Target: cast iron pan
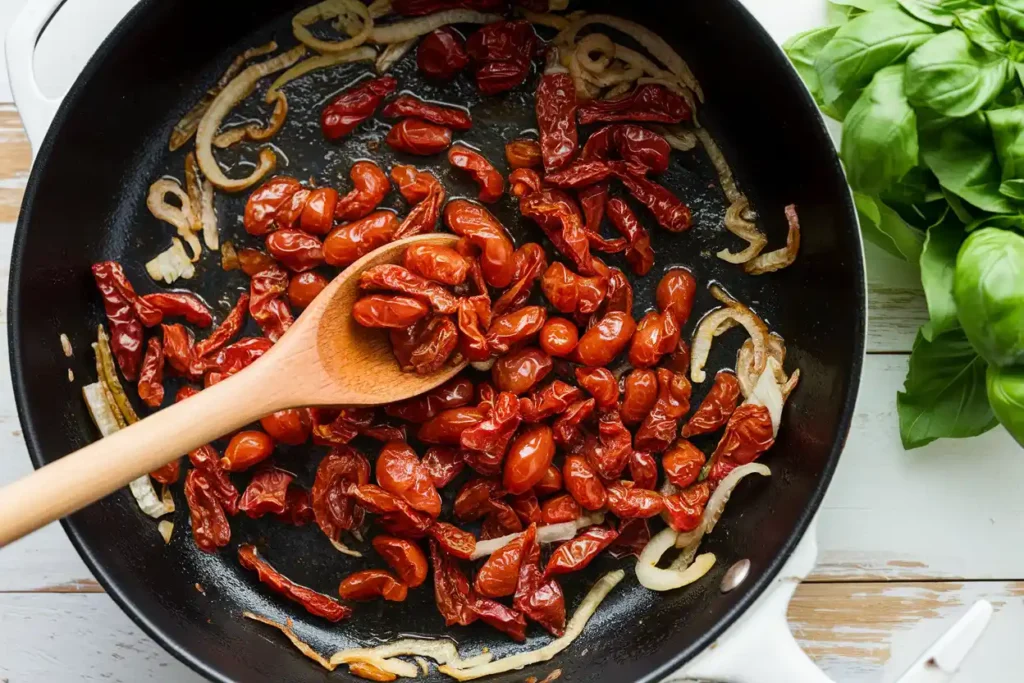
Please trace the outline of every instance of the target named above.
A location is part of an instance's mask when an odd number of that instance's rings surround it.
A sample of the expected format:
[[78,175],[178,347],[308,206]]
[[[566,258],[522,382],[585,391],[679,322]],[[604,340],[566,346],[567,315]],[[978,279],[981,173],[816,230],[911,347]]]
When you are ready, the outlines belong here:
[[[670,235],[642,215],[655,236],[657,265],[649,276],[635,283],[637,319],[652,303],[652,288],[669,264],[687,265],[703,285],[715,279],[762,314],[788,343],[787,369],[800,367],[803,379],[788,404],[777,443],[764,459],[775,476],[739,487],[721,524],[703,546],[719,557],[713,571],[693,587],[661,595],[639,588],[632,571],[602,606],[576,644],[551,662],[494,678],[509,683],[560,668],[567,681],[650,681],[660,678],[699,652],[743,612],[777,573],[817,509],[847,436],[861,367],[866,310],[862,254],[853,209],[841,169],[815,107],[779,50],[736,0],[710,2],[590,3],[585,8],[616,13],[654,28],[686,57],[707,93],[700,117],[718,139],[776,248],[785,241],[784,205],[797,203],[804,235],[799,258],[794,266],[771,275],[751,278],[712,255],[724,246],[740,246],[721,226],[725,206],[713,172],[703,153],[673,153],[673,166],[661,180],[692,206],[696,227],[683,235]],[[144,207],[148,185],[164,173],[182,177],[184,150],[166,152],[169,129],[243,48],[276,38],[285,48],[293,43],[288,20],[301,4],[264,0],[223,2],[145,0],[110,34],[66,98],[34,165],[16,235],[10,287],[10,343],[16,395],[26,440],[36,467],[98,439],[79,391],[95,374],[89,345],[103,316],[88,266],[99,259],[118,259],[144,292],[153,289],[142,264],[166,246],[172,228],[153,219]],[[333,595],[340,577],[363,565],[334,551],[315,524],[300,529],[240,517],[233,521],[233,544],[215,556],[198,552],[192,540],[180,488],[174,538],[167,547],[125,489],[63,521],[73,542],[97,578],[129,615],[179,659],[215,680],[316,682],[328,676],[271,629],[239,617],[247,609],[281,621],[291,616],[301,637],[323,652],[408,634],[455,637],[465,654],[489,647],[498,657],[514,649],[508,639],[485,626],[447,629],[435,608],[429,583],[399,604],[378,601],[359,605],[354,619],[332,626],[264,590],[236,561],[236,543],[255,542],[267,558],[295,580]],[[337,146],[324,142],[318,123],[321,104],[370,68],[364,64],[317,74],[288,87],[291,112],[275,143],[289,160],[278,171],[344,188],[352,161],[369,157],[386,169],[396,162],[431,166],[455,196],[477,193],[469,181],[450,172],[444,159],[403,158],[379,143],[387,125],[374,121]],[[440,89],[419,79],[412,55],[394,69],[402,90],[471,107],[476,126],[461,137],[503,164],[502,142],[535,125],[531,104],[535,81],[506,95],[482,99],[466,76]],[[205,255],[197,278],[189,283],[223,315],[247,284],[243,275],[221,271],[217,254]],[[259,245],[240,228],[246,193],[216,198],[222,234],[240,246]],[[564,581],[570,613],[599,574],[633,562],[604,558]],[[276,461],[309,487],[323,446],[280,451]],[[754,574],[741,588],[723,596],[717,589],[723,571],[740,558],[750,558]],[[505,199],[494,210],[518,240],[540,238]],[[708,370],[732,365],[742,333],[736,330],[716,342]],[[685,334],[714,302],[703,290]],[[76,355],[65,361],[58,338],[67,333]],[[255,156],[251,151],[218,153],[228,163]],[[530,646],[549,638],[534,626]],[[261,112],[253,96],[242,114]],[[696,406],[711,381],[693,391]],[[387,201],[401,210],[401,200],[394,191]],[[717,436],[697,444],[710,452]],[[370,549],[366,562],[381,564]],[[77,381],[66,380],[69,363]],[[350,680],[340,669],[333,680]]]

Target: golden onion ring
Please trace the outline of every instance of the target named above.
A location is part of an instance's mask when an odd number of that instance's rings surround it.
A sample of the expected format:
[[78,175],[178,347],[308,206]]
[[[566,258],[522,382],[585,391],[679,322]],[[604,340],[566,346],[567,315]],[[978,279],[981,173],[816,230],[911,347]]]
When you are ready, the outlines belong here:
[[[374,27],[374,21],[367,7],[358,0],[325,0],[317,4],[306,8],[292,17],[293,34],[297,40],[311,49],[321,53],[341,53],[359,46],[369,39]],[[353,15],[361,19],[361,30],[346,40],[338,41],[328,41],[317,38],[310,32],[307,26],[332,19],[339,19],[339,23],[347,23],[343,20]]]
[[718,258],[733,264],[744,264],[758,256],[767,244],[767,237],[756,228],[755,224],[744,219],[743,215],[749,209],[749,203],[746,197],[741,195],[738,201],[731,203],[727,210],[724,221],[725,228],[731,233],[748,242],[748,246],[740,252],[732,252],[728,249],[724,249],[716,254]]
[[759,275],[779,270],[792,264],[798,255],[800,243],[800,227],[795,205],[788,205],[785,209],[788,225],[787,243],[785,247],[762,254],[746,263],[744,267],[745,272],[752,275]]

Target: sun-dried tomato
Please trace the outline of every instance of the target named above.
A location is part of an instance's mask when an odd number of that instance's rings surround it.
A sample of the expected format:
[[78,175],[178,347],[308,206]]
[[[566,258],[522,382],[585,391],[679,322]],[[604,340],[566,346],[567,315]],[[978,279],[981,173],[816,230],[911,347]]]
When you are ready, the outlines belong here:
[[588,566],[593,559],[616,539],[618,532],[613,529],[595,526],[588,529],[574,538],[559,545],[550,558],[545,570],[545,577],[578,571]]
[[458,299],[441,285],[413,273],[402,266],[391,264],[380,264],[369,268],[361,273],[359,283],[360,290],[386,290],[399,292],[429,304],[435,312],[443,314],[455,314],[458,307]]
[[523,525],[518,515],[508,502],[502,499],[492,499],[487,503],[491,510],[485,518],[481,533],[482,538],[495,538],[523,531]]
[[276,516],[281,521],[296,526],[303,526],[314,521],[314,512],[311,505],[308,491],[296,485],[291,485],[287,491],[284,512]]
[[278,515],[283,514],[286,510],[288,488],[294,477],[289,473],[273,468],[267,468],[255,473],[243,493],[239,502],[239,509],[251,518],[258,519],[268,513]]
[[555,494],[562,490],[563,486],[563,478],[560,469],[553,465],[548,467],[540,479],[534,487],[534,491],[538,497],[546,497]]
[[524,493],[531,488],[543,477],[554,456],[555,446],[551,428],[541,424],[527,426],[512,442],[505,457],[503,480],[504,489],[514,495]]
[[514,393],[500,392],[495,400],[494,406],[485,420],[464,430],[459,438],[462,448],[489,454],[499,461],[504,456],[509,444],[521,421],[519,403]]
[[538,172],[530,168],[517,168],[510,173],[509,178],[510,189],[509,192],[512,197],[521,198],[533,193],[538,192],[542,189],[542,181]]
[[365,217],[350,223],[336,227],[328,235],[323,244],[324,259],[327,264],[338,267],[347,266],[379,247],[391,241],[400,225],[397,217],[393,211],[381,210],[370,213]]
[[566,458],[563,467],[563,475],[566,489],[581,507],[587,510],[598,510],[604,507],[606,500],[606,494],[605,487],[597,473],[583,456],[571,455]]
[[465,466],[465,460],[462,454],[456,448],[436,447],[430,447],[422,459],[422,464],[428,471],[435,485],[439,489],[444,488],[461,473]]
[[360,601],[382,597],[387,601],[401,602],[406,599],[408,592],[408,586],[397,580],[389,571],[378,569],[370,569],[355,572],[344,578],[339,585],[338,592],[342,599]]
[[685,100],[661,84],[644,84],[636,87],[631,92],[613,100],[596,100],[582,104],[578,109],[580,123],[585,125],[597,122],[642,121],[668,123],[674,124],[690,118],[690,109]]
[[557,417],[552,426],[555,442],[564,449],[570,452],[578,452],[583,445],[584,435],[582,423],[592,415],[596,406],[595,399],[578,400],[570,405]]
[[92,272],[103,301],[104,309],[110,328],[110,341],[111,349],[120,369],[126,380],[135,381],[138,377],[143,355],[143,326],[134,304],[138,298],[119,264],[113,261],[106,261],[92,265]]
[[599,311],[601,315],[617,311],[632,314],[633,308],[633,289],[627,277],[620,269],[610,267],[607,279],[607,295]]
[[402,498],[414,508],[435,517],[439,516],[441,508],[441,500],[428,471],[423,467],[411,446],[401,441],[393,441],[385,444],[378,456],[375,467],[377,484],[387,491]]
[[392,328],[405,329],[427,316],[431,312],[426,303],[412,297],[386,294],[371,294],[360,297],[352,306],[352,316],[355,321],[365,327],[378,328]]
[[382,488],[373,484],[362,484],[357,486],[349,486],[348,491],[361,508],[379,516],[378,522],[391,534],[402,537],[418,538],[424,535],[433,522],[433,518],[412,508],[405,500],[386,491]]
[[210,386],[218,381],[238,372],[247,367],[269,350],[274,343],[265,337],[243,337],[236,342],[225,347],[211,357],[207,357],[203,362],[203,366],[207,372],[206,377],[206,386]]
[[454,502],[453,511],[456,519],[466,522],[474,521],[483,517],[491,511],[490,502],[505,494],[500,488],[500,484],[496,479],[486,478],[474,478],[466,482],[459,491]]
[[387,175],[372,161],[356,161],[351,168],[349,174],[353,184],[353,188],[349,193],[337,200],[333,210],[333,217],[342,221],[354,221],[365,217],[375,210],[387,195],[391,188]]
[[421,119],[433,124],[455,130],[469,130],[472,126],[472,118],[467,110],[450,106],[444,106],[424,101],[410,95],[401,95],[388,103],[381,112],[381,116],[388,118],[402,118],[411,117]]
[[389,334],[393,351],[402,371],[425,375],[433,373],[442,368],[454,352],[459,340],[459,330],[449,316],[433,316],[424,319],[412,326],[404,329],[390,329]]
[[192,532],[197,547],[205,552],[212,553],[230,542],[231,529],[220,503],[212,491],[212,484],[203,472],[193,468],[186,474],[184,489],[186,500],[189,508]]
[[178,458],[151,472],[150,476],[159,483],[167,485],[176,483],[180,476],[181,463],[181,459]]
[[680,335],[680,330],[674,315],[667,313],[659,313],[655,311],[650,311],[640,321],[632,338],[629,353],[630,364],[638,368],[645,368],[653,366],[665,355],[675,350],[678,346]]
[[684,439],[679,439],[664,454],[662,462],[666,477],[672,484],[681,489],[685,488],[696,482],[702,468],[706,460],[705,455],[695,446],[690,442]]
[[176,373],[187,376],[192,376],[195,365],[194,340],[191,331],[180,324],[162,324],[163,351],[166,362]]
[[277,260],[292,272],[304,272],[320,265],[324,260],[322,243],[316,237],[300,230],[292,229],[282,229],[269,234],[266,238],[267,251]]
[[328,284],[327,279],[319,273],[310,271],[297,274],[290,280],[287,291],[288,302],[292,307],[302,310],[309,306],[316,297]]
[[493,95],[521,85],[526,79],[529,73],[537,37],[531,24],[523,19],[516,21],[500,21],[485,25],[470,36],[466,44],[466,51],[474,64],[477,87],[485,95]]
[[608,162],[618,178],[634,198],[648,208],[659,224],[671,232],[683,232],[691,227],[691,212],[687,205],[665,187],[636,173],[624,162]]
[[289,409],[279,411],[260,419],[260,426],[277,442],[289,445],[301,445],[308,440],[311,429],[311,417],[308,409]]
[[507,312],[515,310],[524,304],[531,296],[534,284],[541,276],[547,266],[547,259],[543,249],[538,243],[527,243],[518,248],[514,254],[515,269],[513,275],[513,281],[509,288],[504,291],[494,304],[493,309],[494,315],[501,315]]
[[142,363],[137,389],[140,399],[151,408],[157,408],[162,404],[164,397],[163,377],[164,359],[163,346],[159,338],[152,337],[148,340],[146,351]]
[[460,559],[471,559],[476,547],[476,539],[472,534],[446,522],[435,521],[427,530],[428,535],[438,543],[439,543],[446,553]]
[[230,472],[239,472],[247,469],[269,457],[273,452],[274,444],[272,439],[265,433],[257,430],[245,430],[235,434],[231,439],[220,462],[222,468]]
[[428,571],[428,566],[426,556],[420,547],[412,541],[385,535],[377,535],[371,543],[377,552],[409,588],[416,588],[425,581]]
[[389,404],[384,408],[387,415],[415,423],[422,423],[434,417],[442,411],[451,408],[455,408],[467,405],[472,401],[474,391],[472,381],[464,377],[458,377],[447,382],[439,387],[419,396],[397,403]]
[[575,374],[577,381],[595,400],[598,408],[605,410],[613,407],[618,403],[619,395],[618,383],[614,375],[606,368],[577,368]]
[[654,255],[649,234],[641,224],[626,202],[619,198],[612,198],[606,205],[608,214],[611,221],[620,234],[624,236],[628,242],[625,254],[626,259],[635,274],[642,276],[647,274],[654,265]]
[[627,428],[623,424],[617,411],[606,411],[600,416],[598,424],[599,436],[599,443],[587,453],[588,460],[600,476],[605,479],[617,479],[622,473],[629,461],[632,451],[632,436]]
[[292,203],[294,195],[304,189],[297,179],[285,176],[276,176],[267,181],[250,194],[244,211],[243,224],[248,233],[257,236],[264,235],[280,227],[290,227],[290,225],[282,226],[279,222],[278,214],[287,208]]
[[527,392],[535,386],[551,371],[553,364],[551,358],[537,347],[524,347],[514,353],[499,358],[492,367],[492,380],[499,390],[519,395]]
[[452,132],[449,128],[415,118],[405,118],[392,127],[385,139],[388,145],[396,151],[416,155],[428,156],[440,153],[450,146],[452,138]]
[[664,500],[664,507],[668,524],[673,530],[683,533],[694,530],[700,522],[711,493],[711,485],[707,480],[695,484],[683,490],[677,494],[666,496]]
[[568,319],[560,317],[554,317],[547,320],[539,335],[539,345],[545,352],[554,357],[568,357],[575,349],[579,339],[579,335],[576,325]]
[[209,491],[228,515],[235,515],[238,510],[239,493],[219,463],[219,454],[211,445],[205,445],[187,454],[194,469],[202,473],[207,483],[204,488]]
[[531,339],[540,332],[546,321],[546,312],[544,308],[539,306],[527,306],[510,313],[494,318],[488,330],[486,338],[492,352],[499,354],[507,353],[511,347]]
[[505,183],[504,178],[483,155],[461,144],[456,144],[449,149],[448,154],[449,163],[453,166],[469,173],[479,187],[478,199],[482,202],[493,203],[503,196]]
[[576,125],[576,92],[572,77],[566,72],[546,73],[542,76],[536,92],[536,114],[540,136],[540,144],[545,172],[551,173],[565,166],[575,154],[578,146],[578,139]]
[[397,86],[397,80],[390,76],[383,76],[365,81],[335,97],[324,109],[321,115],[321,127],[325,136],[330,140],[335,141],[350,134],[360,124],[373,116],[383,99],[392,93]]
[[564,594],[556,580],[552,578],[545,579],[539,565],[540,549],[536,537],[536,526],[530,526],[523,535],[522,557],[513,605],[528,618],[538,623],[558,638],[564,634],[566,616]]
[[607,488],[607,509],[621,519],[640,518],[649,518],[660,514],[664,508],[664,500],[660,494],[652,490],[636,487],[633,482],[625,481],[618,481],[610,484]]
[[681,328],[686,323],[690,315],[696,290],[696,281],[694,277],[689,271],[682,268],[673,268],[666,273],[659,282],[656,291],[656,300],[659,311],[671,313]]
[[[147,315],[143,322],[146,326],[152,326],[162,321],[164,317],[184,317],[189,323],[202,327],[209,327],[213,321],[212,314],[204,302],[196,295],[190,292],[160,292],[139,297],[144,311],[155,311],[157,315]],[[140,310],[137,303],[136,312]]]
[[459,446],[461,435],[464,430],[482,422],[485,418],[484,414],[475,407],[467,406],[444,410],[420,426],[416,437],[426,443]]
[[259,556],[255,547],[248,544],[241,544],[238,550],[239,563],[248,570],[257,572],[259,580],[272,590],[303,606],[311,614],[325,618],[332,622],[337,622],[351,615],[352,610],[334,599],[308,588],[295,583],[280,573]]
[[577,196],[584,219],[584,229],[587,234],[588,240],[592,249],[611,254],[621,252],[627,248],[627,240],[623,238],[606,238],[601,235],[601,226],[604,216],[609,193],[609,184],[606,180],[578,189]]
[[532,490],[518,496],[514,496],[509,499],[509,505],[519,518],[521,523],[525,526],[541,522],[541,508],[536,493]]
[[512,282],[515,272],[514,246],[505,229],[497,219],[482,206],[463,199],[457,199],[448,203],[444,209],[444,219],[447,226],[457,235],[461,236],[480,253],[480,265],[487,284],[496,288],[505,288]]
[[642,518],[631,518],[622,521],[618,528],[619,535],[609,547],[608,552],[610,556],[616,559],[632,556],[639,558],[641,552],[650,540],[651,536],[647,520]]
[[354,449],[346,446],[334,447],[319,463],[311,493],[313,512],[318,526],[333,541],[339,540],[342,532],[361,526],[365,513],[348,491],[351,486],[368,484],[370,475],[370,465],[364,456]]
[[556,380],[528,396],[520,399],[520,408],[524,421],[528,423],[536,423],[563,412],[573,403],[583,398],[583,391],[560,380]]
[[200,359],[219,351],[229,341],[236,336],[243,326],[245,321],[249,300],[249,294],[241,293],[235,305],[223,321],[207,338],[196,343],[194,347],[195,356]]
[[288,285],[288,274],[283,268],[275,265],[264,270],[252,277],[250,284],[249,312],[271,342],[276,342],[295,320],[284,298]]
[[542,165],[541,146],[537,141],[526,139],[516,139],[505,144],[505,154],[508,163],[511,169],[532,168],[537,168]]
[[447,626],[458,624],[467,626],[476,621],[477,615],[472,606],[475,599],[468,579],[456,560],[445,553],[433,538],[430,542],[430,547],[434,578],[435,603]]
[[714,384],[696,411],[682,428],[681,436],[687,437],[716,431],[728,422],[729,418],[735,410],[739,399],[740,387],[735,374],[727,371],[719,371],[716,375]]
[[587,314],[595,312],[607,295],[608,278],[601,276],[583,277],[573,272],[561,262],[554,262],[547,268],[541,279],[541,288],[545,296],[554,308],[563,313],[574,313]]
[[752,462],[774,443],[774,429],[768,409],[763,405],[747,403],[738,407],[730,416],[723,435],[710,459],[707,480],[713,483],[718,482],[736,467]]
[[583,225],[583,219],[579,209],[574,200],[564,191],[556,189],[545,189],[520,198],[519,204],[521,214],[537,223],[552,242],[557,250],[573,264],[579,273],[590,276],[596,272],[588,237]]
[[544,501],[541,505],[541,516],[542,520],[545,525],[555,524],[575,521],[581,515],[581,508],[574,498],[570,494],[566,493],[557,495]]
[[517,537],[504,546],[493,552],[477,572],[473,587],[477,594],[490,598],[496,598],[509,596],[515,593],[522,559],[525,536],[521,535]]
[[663,452],[676,439],[678,432],[678,422],[689,410],[689,401],[692,387],[683,373],[675,373],[663,368],[658,368],[656,372],[658,379],[658,397],[653,408],[649,411],[636,435],[636,447],[642,450],[658,453]]
[[469,58],[465,51],[465,40],[452,28],[447,26],[435,30],[425,36],[420,42],[417,52],[417,63],[420,70],[429,78],[440,80],[451,80],[469,64]]
[[511,637],[514,641],[521,642],[525,641],[526,621],[524,615],[518,611],[494,600],[477,596],[472,604],[472,609],[482,621]]
[[583,364],[592,367],[606,366],[615,358],[624,351],[633,335],[636,325],[630,314],[616,311],[606,314],[584,333],[580,340],[574,353],[574,359]]
[[634,450],[630,456],[629,465],[629,473],[634,483],[637,488],[649,489],[653,490],[656,488],[658,479],[658,469],[657,462],[651,454],[643,451]]
[[468,274],[469,264],[456,250],[442,245],[422,244],[413,244],[406,248],[403,258],[403,265],[412,272],[428,279],[452,286],[460,285],[465,281]]

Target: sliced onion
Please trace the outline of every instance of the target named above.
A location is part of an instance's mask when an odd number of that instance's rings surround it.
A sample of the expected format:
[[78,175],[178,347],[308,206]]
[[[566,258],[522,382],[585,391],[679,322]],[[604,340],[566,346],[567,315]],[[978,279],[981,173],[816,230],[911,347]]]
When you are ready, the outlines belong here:
[[426,659],[416,655],[413,659],[419,667],[421,672],[425,675],[429,675],[429,665]]
[[568,69],[574,83],[577,99],[581,101],[588,101],[594,99],[599,93],[599,89],[588,81],[585,76],[585,72],[580,64],[575,51],[568,53]]
[[176,507],[170,487],[166,484],[162,484],[161,487],[160,497],[166,509],[171,513],[175,512]]
[[192,107],[176,125],[172,131],[169,142],[169,151],[175,151],[185,144],[195,133],[200,121],[210,105],[218,94],[227,84],[242,68],[247,61],[255,57],[271,53],[277,49],[277,44],[274,40],[264,45],[248,49],[235,58],[213,88],[209,89],[198,103]]
[[[755,372],[753,358],[753,342],[748,339],[741,346],[737,354],[736,374],[739,381],[742,393],[745,399],[750,397],[760,376]],[[776,380],[781,385],[784,397],[788,397],[788,393],[792,390],[799,378],[799,370],[795,371],[796,381],[791,377],[787,378],[782,368],[786,357],[786,349],[784,339],[776,333],[772,332],[768,336],[766,353],[769,358],[775,359],[777,371]],[[787,385],[792,384],[787,391]]]
[[609,592],[624,578],[625,574],[622,570],[616,570],[603,575],[590,590],[567,624],[565,634],[542,647],[535,650],[520,653],[496,660],[484,665],[461,669],[446,665],[439,667],[439,671],[460,681],[465,681],[514,670],[549,660],[565,649],[580,635],[590,618],[596,611]]
[[650,539],[641,552],[635,570],[639,583],[646,588],[659,592],[677,589],[695,582],[706,574],[715,563],[715,555],[711,553],[702,554],[690,565],[683,569],[661,568],[656,566],[666,551],[674,546],[678,534],[672,528],[667,527]]
[[585,79],[589,82],[601,88],[623,85],[631,87],[641,75],[641,71],[635,67],[629,67],[625,68],[609,68],[599,73],[592,73],[585,70],[582,72]]
[[253,185],[273,169],[276,164],[276,156],[273,151],[267,148],[261,149],[257,168],[247,177],[240,179],[231,179],[222,171],[212,153],[212,142],[224,118],[235,105],[250,94],[259,80],[267,75],[292,66],[306,53],[305,46],[299,46],[268,60],[248,67],[230,82],[226,88],[218,94],[201,120],[196,135],[196,152],[200,168],[204,175],[219,189],[230,192],[240,191]]
[[[600,33],[591,33],[580,40],[576,45],[575,53],[580,66],[585,70],[595,74],[603,72],[611,63],[615,56],[615,44],[607,35]],[[591,55],[596,52],[600,55],[595,60]]]
[[664,137],[673,149],[680,151],[690,151],[695,148],[698,141],[697,137],[693,130],[683,128],[677,125],[673,125],[669,126],[657,124],[652,124],[650,128]]
[[190,220],[190,228],[193,233],[199,233],[202,229],[200,207],[202,200],[202,176],[194,152],[189,152],[185,159],[185,190],[188,197],[188,211],[187,216]]
[[759,374],[765,368],[766,351],[769,332],[764,322],[748,308],[728,295],[718,285],[713,285],[711,289],[712,295],[727,305],[707,314],[699,322],[692,339],[690,371],[691,379],[694,383],[702,383],[706,377],[704,369],[717,330],[728,320],[732,320],[742,325],[747,331],[753,343],[754,372]]
[[[356,648],[344,650],[334,653],[329,660],[332,665],[347,664],[356,661],[369,661],[376,665],[379,660],[397,661],[393,657],[404,656],[420,656],[428,658],[440,664],[445,664],[457,669],[462,669],[487,663],[493,659],[493,655],[486,653],[464,660],[460,656],[454,643],[449,640],[437,639],[404,638],[370,648]],[[415,672],[411,675],[394,673],[415,678]]]
[[329,539],[333,547],[340,553],[354,557],[363,557],[362,553],[352,549],[339,540]]
[[752,275],[758,275],[776,271],[792,264],[795,260],[798,254],[800,243],[800,227],[795,205],[789,205],[784,209],[789,227],[786,246],[777,250],[765,253],[745,264],[744,271]]
[[516,6],[516,12],[526,20],[533,24],[545,26],[561,31],[568,27],[571,22],[564,17],[549,12],[545,13],[539,13],[528,10],[520,6]]
[[[320,53],[341,53],[356,47],[367,41],[373,30],[374,22],[366,6],[358,0],[325,0],[317,4],[306,8],[293,16],[292,23],[293,33],[296,39],[308,47]],[[318,22],[337,18],[343,20],[352,15],[357,16],[361,21],[361,30],[344,41],[326,41],[315,37],[307,27]],[[343,21],[346,25],[352,23]]]
[[743,218],[744,213],[749,209],[749,203],[746,197],[741,195],[739,199],[731,204],[727,209],[724,222],[727,230],[738,237],[747,241],[749,246],[739,252],[734,252],[724,249],[717,253],[718,258],[733,264],[744,264],[756,258],[767,244],[767,237],[752,223]]
[[97,342],[93,347],[97,361],[98,379],[103,383],[111,398],[111,404],[123,417],[126,424],[132,424],[140,420],[125,392],[117,373],[116,365],[110,345],[109,338],[104,327],[100,324],[97,328]]
[[372,47],[364,45],[343,53],[320,55],[310,57],[296,64],[288,69],[275,80],[267,91],[268,98],[289,82],[313,71],[331,67],[336,65],[364,61],[373,61],[376,57],[376,52]]
[[641,45],[656,59],[666,66],[668,71],[680,79],[685,85],[698,94],[699,98],[703,101],[703,94],[697,81],[687,64],[664,39],[640,24],[615,16],[603,14],[588,14],[577,20],[557,36],[555,41],[566,44],[573,44],[577,33],[585,26],[597,23],[609,26],[628,35]]
[[756,474],[767,477],[771,476],[771,471],[767,466],[755,462],[737,467],[721,480],[709,499],[702,516],[701,521],[695,529],[689,532],[679,534],[675,541],[676,547],[688,547],[697,545],[704,535],[711,533],[722,515],[732,493],[743,478],[752,474]]
[[158,518],[173,511],[173,509],[169,510],[162,500],[158,497],[152,483],[151,477],[147,474],[129,482],[129,487],[139,506],[142,511],[151,517]]
[[224,271],[231,271],[240,269],[241,265],[232,241],[229,240],[222,243],[220,247],[221,259],[221,266]]
[[633,84],[628,82],[623,82],[609,89],[602,97],[602,99],[609,100],[616,99],[626,94],[633,88]]
[[174,526],[173,522],[167,520],[163,520],[158,523],[157,528],[165,542],[165,544],[169,544],[171,542]]
[[460,9],[452,9],[393,23],[386,26],[379,26],[374,28],[369,39],[371,43],[386,44],[398,43],[430,33],[438,28],[451,24],[488,24],[503,20],[500,15],[479,12],[474,10]]
[[773,429],[773,436],[777,435],[781,423],[782,411],[785,400],[776,377],[782,370],[777,361],[769,356],[764,370],[761,374],[750,395],[744,403],[766,406],[769,412]]
[[318,653],[309,645],[297,637],[292,628],[293,621],[288,617],[285,624],[281,624],[270,619],[253,613],[248,611],[243,611],[243,617],[274,627],[283,633],[302,654],[316,662],[329,671],[333,671],[337,666]]
[[[604,512],[585,513],[576,520],[562,523],[540,526],[537,531],[537,542],[543,545],[572,539],[580,529],[603,523],[604,519]],[[471,559],[476,560],[490,555],[519,537],[524,532],[520,532],[478,542]]]
[[162,281],[170,285],[179,278],[190,279],[195,275],[195,269],[186,252],[181,241],[177,238],[172,238],[172,245],[167,249],[145,264],[147,272],[153,280]]
[[377,73],[382,74],[386,73],[392,66],[403,58],[418,42],[418,38],[413,38],[408,40],[388,45],[376,60],[375,67]]
[[213,185],[209,180],[204,180],[201,190],[200,216],[204,241],[205,245],[211,250],[215,250],[219,249],[219,234],[217,222],[217,217],[214,205],[214,199],[215,193]]
[[[181,187],[177,180],[164,177],[151,184],[147,198],[147,207],[155,218],[168,223],[175,227],[178,235],[187,242],[192,251],[191,262],[198,260],[202,250],[202,246],[193,230],[201,227],[198,221],[194,218],[195,214],[188,195]],[[172,195],[180,201],[181,207],[175,206],[167,201],[167,195]]]
[[476,361],[469,363],[475,370],[486,372],[491,370],[497,358],[490,358],[483,361]]
[[721,187],[728,201],[733,204],[740,200],[743,196],[739,190],[731,169],[717,144],[705,128],[697,128],[695,132],[705,149],[718,175]]
[[367,8],[371,17],[375,19],[380,18],[389,14],[392,12],[392,4],[391,0],[374,0]]
[[621,44],[615,43],[616,58],[624,62],[632,67],[640,69],[646,75],[650,77],[663,78],[671,78],[673,74],[660,68],[651,60],[646,56]]

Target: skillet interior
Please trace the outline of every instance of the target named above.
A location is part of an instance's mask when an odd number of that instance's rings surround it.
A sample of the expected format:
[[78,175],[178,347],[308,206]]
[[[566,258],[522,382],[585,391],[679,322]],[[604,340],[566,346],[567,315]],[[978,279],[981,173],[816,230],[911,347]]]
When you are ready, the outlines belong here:
[[[493,679],[512,682],[560,668],[567,680],[654,680],[690,658],[734,620],[777,572],[819,504],[846,436],[860,372],[865,314],[861,248],[847,186],[815,107],[771,40],[735,0],[710,3],[586,4],[646,23],[675,45],[694,69],[708,96],[701,118],[717,137],[776,247],[784,241],[783,205],[797,203],[804,231],[800,257],[794,267],[760,278],[747,278],[712,255],[723,246],[737,246],[720,228],[724,203],[704,154],[676,154],[666,181],[694,209],[695,229],[677,237],[653,227],[658,265],[637,287],[636,317],[651,305],[651,288],[669,264],[691,267],[701,284],[716,279],[759,311],[788,342],[787,366],[802,368],[802,384],[789,402],[778,442],[766,459],[774,473],[771,482],[747,483],[735,493],[727,514],[705,546],[720,558],[712,573],[693,588],[662,595],[648,593],[629,571],[572,649],[547,664]],[[181,177],[183,153],[166,153],[167,131],[240,49],[274,38],[291,45],[288,21],[295,9],[267,0],[238,4],[146,0],[107,39],[66,99],[34,166],[18,228],[11,274],[11,346],[16,395],[26,438],[36,467],[98,438],[80,396],[80,381],[95,376],[89,345],[103,314],[89,272],[90,263],[110,257],[122,261],[134,283],[148,282],[142,264],[165,245],[171,228],[156,222],[144,208],[146,189],[162,173]],[[437,613],[429,585],[400,604],[375,602],[359,605],[354,619],[332,627],[269,595],[235,562],[235,543],[255,541],[288,576],[329,593],[358,563],[334,552],[314,525],[299,530],[247,519],[233,522],[233,545],[213,557],[194,549],[179,488],[174,540],[166,547],[124,490],[64,521],[72,540],[101,582],[135,620],[185,662],[219,680],[323,681],[326,675],[271,630],[238,617],[243,608],[296,623],[297,632],[321,651],[403,634],[452,635],[469,654],[487,645],[499,656],[509,648],[505,639],[484,626],[448,630]],[[356,66],[312,77],[288,91],[292,110],[277,142],[291,162],[278,170],[345,188],[351,161],[370,156],[386,168],[399,159],[385,145],[373,152],[367,147],[387,126],[371,125],[337,148],[322,141],[317,114],[327,93],[342,89],[368,67]],[[401,86],[424,96],[472,106],[476,127],[463,136],[498,161],[501,142],[534,124],[527,105],[533,86],[482,101],[463,75],[455,92],[421,82],[409,58],[397,69]],[[198,278],[189,283],[223,314],[246,282],[239,273],[223,274],[214,255],[206,255]],[[251,243],[237,221],[246,195],[217,197],[222,233],[242,245]],[[723,597],[716,587],[727,566],[745,556],[753,561],[753,578],[743,588]],[[621,564],[604,558],[565,584],[570,613],[596,576]],[[278,455],[278,462],[309,485],[322,447]],[[741,334],[735,331],[717,343],[708,368],[730,366]],[[453,194],[476,195],[472,185],[450,173],[443,158],[431,162]],[[68,384],[58,337],[64,331],[73,343],[75,384]],[[496,211],[517,238],[527,235],[506,198]],[[685,334],[714,301],[702,291]],[[710,382],[694,389],[694,406],[702,397]],[[387,201],[402,207],[396,192]]]

